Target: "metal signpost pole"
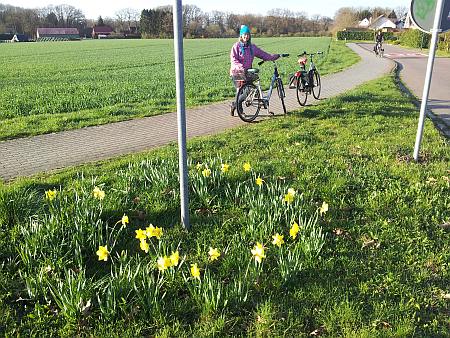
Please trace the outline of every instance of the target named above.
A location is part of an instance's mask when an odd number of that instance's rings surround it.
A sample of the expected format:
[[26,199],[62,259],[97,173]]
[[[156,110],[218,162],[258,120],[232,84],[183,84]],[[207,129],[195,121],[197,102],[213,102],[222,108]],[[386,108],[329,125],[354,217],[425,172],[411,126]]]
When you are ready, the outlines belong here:
[[420,146],[423,134],[425,115],[426,112],[432,73],[434,62],[438,35],[441,31],[440,26],[442,12],[444,0],[437,0],[436,9],[433,26],[432,31],[431,29],[432,34],[427,67],[423,92],[421,104],[419,122],[417,131],[413,157],[415,161],[418,161]]
[[179,166],[180,186],[181,208],[181,221],[184,228],[190,229],[189,216],[188,180],[186,140],[186,117],[185,108],[184,73],[183,46],[182,8],[182,0],[175,0],[173,15],[174,41],[175,60],[176,80],[177,106],[178,141],[179,149]]

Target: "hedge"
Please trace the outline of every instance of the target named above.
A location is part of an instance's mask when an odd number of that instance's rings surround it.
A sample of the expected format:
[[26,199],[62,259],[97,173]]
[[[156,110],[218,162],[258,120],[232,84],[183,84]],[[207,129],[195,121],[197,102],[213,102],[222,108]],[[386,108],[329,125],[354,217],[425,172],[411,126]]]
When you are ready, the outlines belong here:
[[[336,36],[338,40],[367,40],[374,41],[375,39],[375,32],[373,31],[338,31]],[[383,32],[384,40],[396,40],[396,38],[393,33],[389,32]]]

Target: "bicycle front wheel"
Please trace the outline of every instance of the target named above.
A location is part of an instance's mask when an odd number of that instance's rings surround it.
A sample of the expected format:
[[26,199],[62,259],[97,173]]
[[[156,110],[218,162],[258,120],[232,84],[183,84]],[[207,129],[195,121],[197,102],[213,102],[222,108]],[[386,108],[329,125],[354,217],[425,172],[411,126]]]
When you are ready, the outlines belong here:
[[242,86],[239,90],[236,99],[236,106],[238,114],[242,121],[248,122],[252,122],[258,115],[261,108],[262,102],[260,97],[260,93],[257,87],[251,83],[247,83]]
[[296,95],[297,93],[297,100],[300,105],[303,106],[306,104],[308,94],[308,90],[306,89],[301,77],[300,76],[297,80]]
[[287,112],[284,100],[285,96],[285,93],[283,84],[281,79],[279,77],[277,80],[277,88],[279,97],[281,101],[282,106],[284,114],[288,113]]
[[319,73],[315,68],[314,70],[312,88],[312,92],[313,96],[315,99],[319,99],[321,91],[321,81]]

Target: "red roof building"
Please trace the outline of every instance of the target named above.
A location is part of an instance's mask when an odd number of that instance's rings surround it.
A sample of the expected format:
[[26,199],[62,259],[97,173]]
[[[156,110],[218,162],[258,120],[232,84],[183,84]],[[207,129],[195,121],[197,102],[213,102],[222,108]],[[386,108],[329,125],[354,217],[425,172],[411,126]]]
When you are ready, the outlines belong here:
[[62,38],[71,40],[74,39],[80,39],[79,32],[77,28],[37,28],[37,39],[42,38]]
[[92,30],[92,38],[95,38],[106,37],[112,34],[113,33],[113,29],[109,26],[94,26]]

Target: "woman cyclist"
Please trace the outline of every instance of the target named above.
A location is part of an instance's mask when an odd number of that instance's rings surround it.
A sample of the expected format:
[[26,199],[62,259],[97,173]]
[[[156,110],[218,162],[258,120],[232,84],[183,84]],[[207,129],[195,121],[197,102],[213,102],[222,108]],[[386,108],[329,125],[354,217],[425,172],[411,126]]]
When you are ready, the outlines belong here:
[[[230,75],[233,81],[237,93],[240,87],[247,79],[246,70],[252,68],[252,63],[255,56],[265,61],[272,61],[279,58],[279,54],[270,54],[257,47],[257,46],[251,43],[251,38],[249,26],[242,25],[240,29],[240,35],[239,40],[233,46],[230,53],[230,58],[231,64],[230,71]],[[231,103],[230,110],[231,115],[234,116],[234,112],[236,108],[236,99]]]

